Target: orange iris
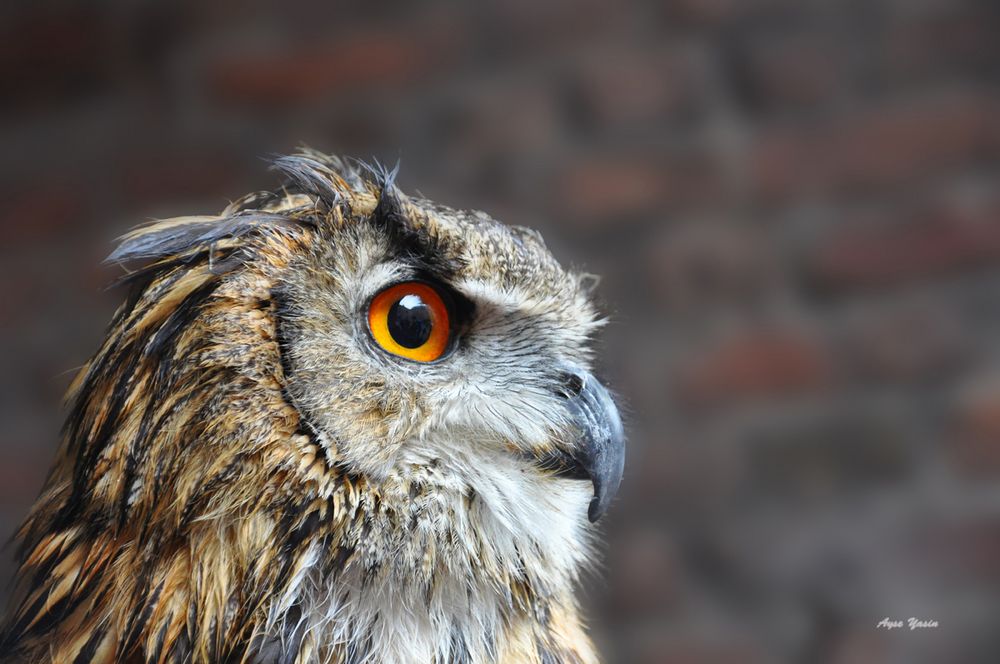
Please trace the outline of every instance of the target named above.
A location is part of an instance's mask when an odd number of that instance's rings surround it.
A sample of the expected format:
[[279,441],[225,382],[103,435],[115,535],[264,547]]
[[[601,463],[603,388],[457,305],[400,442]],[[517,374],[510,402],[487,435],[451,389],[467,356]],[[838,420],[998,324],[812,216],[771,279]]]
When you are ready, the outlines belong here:
[[368,322],[371,333],[378,345],[388,352],[417,362],[431,362],[440,358],[447,349],[450,337],[450,323],[448,309],[440,294],[433,287],[421,282],[404,282],[389,287],[377,294],[369,305]]

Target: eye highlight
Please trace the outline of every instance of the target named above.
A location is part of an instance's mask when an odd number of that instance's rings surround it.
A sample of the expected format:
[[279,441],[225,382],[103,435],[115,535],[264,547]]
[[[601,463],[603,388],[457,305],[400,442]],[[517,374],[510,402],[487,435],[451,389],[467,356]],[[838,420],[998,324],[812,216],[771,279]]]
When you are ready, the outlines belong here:
[[368,312],[368,325],[375,342],[384,350],[395,355],[419,362],[431,362],[443,356],[448,347],[451,335],[449,310],[440,293],[427,283],[413,281],[396,284],[378,293],[371,301]]

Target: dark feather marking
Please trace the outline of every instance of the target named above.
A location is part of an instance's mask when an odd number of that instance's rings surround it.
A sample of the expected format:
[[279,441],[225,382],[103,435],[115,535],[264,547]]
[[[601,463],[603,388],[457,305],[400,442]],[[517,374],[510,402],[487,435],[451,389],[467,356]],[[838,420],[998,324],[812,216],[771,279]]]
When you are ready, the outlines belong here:
[[[281,545],[279,557],[281,561],[280,567],[272,582],[273,587],[284,587],[290,578],[292,570],[296,561],[295,553],[301,550],[300,544],[313,536],[325,522],[316,511],[312,511],[295,526],[296,520],[300,518],[301,514],[300,506],[288,500],[281,509],[282,516],[279,525],[279,532],[288,532],[288,536]],[[251,605],[257,605],[263,601],[262,593],[268,592],[266,588],[262,585],[257,588],[257,597]]]
[[0,638],[0,656],[4,657],[9,656],[16,652],[18,644],[26,634],[25,630],[30,622],[41,611],[48,599],[48,593],[41,593],[39,597],[29,606],[22,605],[15,621],[7,621],[3,634]]
[[192,658],[193,654],[191,646],[191,638],[186,628],[181,630],[181,632],[176,640],[171,644],[170,651],[170,661],[174,664],[192,664]]
[[125,275],[109,284],[108,289],[123,287],[127,288],[125,300],[116,312],[108,328],[112,330],[120,326],[132,313],[135,307],[146,292],[152,281],[161,274],[176,266],[174,260],[149,266]]
[[[299,550],[301,544],[316,533],[324,521],[316,511],[310,511],[296,528],[291,529],[282,545],[282,554],[287,557]],[[282,525],[290,526],[299,516],[297,508],[287,509],[282,519]]]
[[[283,385],[287,385],[293,374],[290,362],[291,342],[288,333],[294,319],[300,313],[294,309],[290,299],[285,292],[279,289],[274,289],[271,294],[271,298],[274,305],[275,337],[279,352],[279,360],[284,378]],[[294,404],[286,392],[285,397],[289,404]]]
[[[89,541],[87,545],[87,552],[70,589],[68,596],[75,597],[79,594],[82,595],[81,591],[86,589],[88,582],[92,581],[92,575],[100,569],[98,565],[102,566],[107,559],[100,555],[96,558],[92,558],[93,550],[93,542]],[[98,599],[104,593],[100,591]]]
[[219,471],[202,483],[198,490],[194,492],[187,502],[182,512],[180,523],[182,527],[188,525],[195,516],[197,507],[208,497],[239,474],[240,468],[249,456],[249,453],[242,452],[235,455],[231,461]]
[[[183,428],[178,435],[183,439],[192,440],[198,439],[205,432],[206,422],[210,420],[212,412],[219,407],[219,402],[227,397],[226,393],[221,391],[212,398],[203,403],[199,409],[184,423]],[[154,483],[158,486],[167,481],[170,473],[175,473],[177,469],[166,462],[171,459],[161,459],[155,467],[153,477]],[[212,380],[217,382],[224,381],[232,377],[232,371],[226,368],[222,368],[217,370]],[[206,381],[204,389],[208,390],[211,383]],[[173,459],[175,465],[177,460]]]
[[[73,598],[67,595],[57,600],[43,615],[41,612],[48,597],[48,593],[42,593],[40,599],[41,603],[36,602],[23,616],[17,623],[12,631],[19,635],[18,638],[32,634],[42,634],[48,631],[59,623],[84,601],[86,597],[79,597]],[[39,614],[43,616],[28,628],[28,623],[37,618]]]
[[148,622],[164,588],[164,582],[160,582],[151,595],[147,596],[148,582],[144,579],[141,585],[141,592],[134,593],[137,598],[145,598],[137,604],[143,609],[131,612],[124,631],[124,637],[119,641],[116,659],[126,655],[137,647],[142,631]]
[[151,662],[156,662],[160,661],[165,642],[166,634],[170,624],[169,620],[164,622],[158,633],[153,652],[146,659]]
[[458,664],[466,664],[471,661],[471,655],[464,635],[457,625],[453,625],[450,636],[450,651],[451,659],[448,661]]
[[[73,474],[73,483],[71,495],[57,519],[57,525],[64,527],[74,521],[73,517],[81,507],[89,502],[84,500],[91,469],[107,445],[112,434],[119,424],[118,419],[129,393],[128,387],[136,375],[136,371],[140,358],[139,353],[132,353],[117,382],[106,410],[105,418],[89,445],[83,445],[83,439],[77,451],[77,458]],[[87,399],[82,399],[79,408],[86,408]],[[89,392],[88,385],[84,389]]]
[[212,280],[197,288],[186,296],[182,301],[161,325],[142,353],[147,357],[154,356],[161,357],[160,352],[167,343],[171,342],[180,331],[195,320],[200,313],[200,308],[214,293],[218,285],[216,281]]
[[187,274],[189,270],[179,266],[164,270],[162,273],[153,276],[158,278],[152,279],[150,283],[143,291],[139,299],[129,313],[128,320],[124,322],[115,341],[115,346],[106,354],[100,355],[101,359],[107,359],[115,349],[119,348],[119,344],[127,338],[137,323],[142,320],[144,314],[160,300],[161,295],[173,288],[176,283]]
[[300,622],[301,614],[301,608],[297,605],[293,605],[288,611],[284,619],[285,633],[268,637],[262,635],[255,638],[248,650],[254,652],[249,664],[293,664],[301,648],[301,643],[306,631],[304,622]]
[[[189,602],[186,619],[187,619],[186,626],[182,632],[193,640],[198,634],[197,628],[198,624],[198,604],[195,602]],[[192,654],[188,653],[186,659],[190,660]]]
[[353,554],[355,549],[353,546],[341,544],[325,566],[324,572],[335,577],[342,571]]
[[73,664],[91,664],[98,647],[106,634],[106,628],[100,627],[94,630],[90,637],[73,662]]
[[395,176],[395,169],[390,176],[380,186],[377,204],[371,216],[371,220],[379,228],[392,234],[395,240],[397,233],[402,234],[406,233],[410,225],[404,211],[401,196],[392,181]]
[[370,218],[371,223],[388,235],[399,259],[409,264],[415,271],[429,274],[441,281],[447,281],[461,269],[463,263],[457,258],[458,252],[449,249],[443,240],[426,232],[423,228],[418,228],[407,216],[401,194],[394,183],[398,168],[398,163],[395,168],[381,175],[379,181],[380,190],[377,204]]
[[248,259],[249,254],[246,248],[240,248],[231,252],[223,252],[222,258],[213,258],[214,254],[209,253],[209,271],[215,276],[221,276],[243,265]]
[[[69,553],[73,551],[72,547],[62,547],[60,551],[56,554],[48,557],[42,564],[36,567],[26,588],[27,595],[44,586],[52,572],[58,564],[62,562]],[[26,552],[19,551],[18,556],[23,562]]]

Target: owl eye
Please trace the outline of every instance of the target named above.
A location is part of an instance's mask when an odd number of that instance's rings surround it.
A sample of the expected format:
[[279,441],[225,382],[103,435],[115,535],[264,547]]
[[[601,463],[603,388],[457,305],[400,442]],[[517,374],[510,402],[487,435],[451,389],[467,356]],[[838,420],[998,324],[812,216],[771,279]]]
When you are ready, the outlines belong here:
[[443,356],[448,347],[451,335],[449,311],[442,296],[434,287],[422,282],[404,282],[389,287],[377,294],[370,303],[368,313],[368,325],[375,342],[384,350],[395,355],[420,362],[431,362]]

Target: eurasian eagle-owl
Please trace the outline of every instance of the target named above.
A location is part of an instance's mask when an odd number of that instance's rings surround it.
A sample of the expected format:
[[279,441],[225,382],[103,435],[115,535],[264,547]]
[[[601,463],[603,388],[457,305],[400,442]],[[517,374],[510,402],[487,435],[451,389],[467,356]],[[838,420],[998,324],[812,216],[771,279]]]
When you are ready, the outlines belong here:
[[63,442],[41,495],[19,534],[20,562],[15,594],[0,637],[0,660],[73,663],[138,662],[442,662],[595,662],[573,595],[580,568],[590,560],[591,523],[605,510],[621,479],[624,452],[621,422],[609,392],[588,372],[590,338],[600,322],[588,298],[589,278],[560,267],[535,232],[403,195],[393,183],[395,173],[307,151],[275,162],[288,180],[278,192],[248,195],[214,217],[181,217],[144,226],[126,235],[110,260],[134,267],[122,280],[130,288],[100,349],[72,382]]

